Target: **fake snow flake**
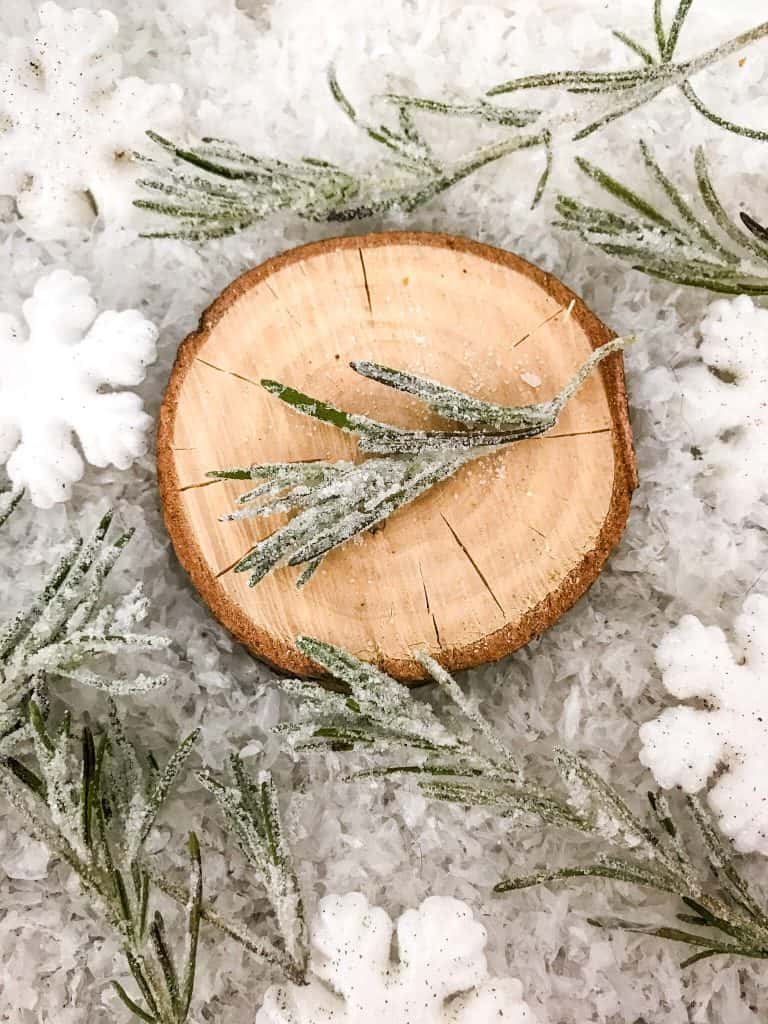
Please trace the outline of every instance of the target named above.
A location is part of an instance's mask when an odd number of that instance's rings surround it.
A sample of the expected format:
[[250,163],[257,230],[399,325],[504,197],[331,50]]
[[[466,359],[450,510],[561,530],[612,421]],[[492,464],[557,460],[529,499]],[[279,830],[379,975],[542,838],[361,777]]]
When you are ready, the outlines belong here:
[[22,305],[27,331],[15,316],[0,313],[0,464],[7,462],[7,473],[16,488],[26,488],[34,504],[45,509],[70,497],[72,483],[82,478],[84,461],[73,443],[73,432],[79,441],[86,460],[99,468],[111,464],[124,470],[146,450],[146,431],[151,422],[138,396],[128,391],[105,393],[105,386],[136,385],[144,379],[146,366],[155,359],[156,328],[136,310],[98,314],[87,280],[60,269],[39,279],[30,298]]
[[738,851],[768,853],[768,775],[765,770],[765,753],[768,748],[768,597],[756,595],[747,598],[733,628],[738,654],[732,653],[722,629],[704,626],[696,616],[686,616],[661,642],[656,656],[667,691],[684,701],[697,698],[706,702],[706,708],[686,706],[666,709],[658,718],[640,727],[641,759],[664,789],[678,786],[691,795],[702,789],[720,766],[724,770],[707,797],[723,831],[732,838]]
[[389,960],[394,924],[383,909],[372,907],[361,893],[325,897],[311,929],[312,948],[311,973],[308,985],[269,988],[255,1024],[481,1024],[497,1021],[507,1024],[534,1024],[535,1018],[523,998],[519,980],[489,978],[485,958],[486,933],[466,904],[452,898],[430,897],[416,910],[407,910],[397,921],[396,934],[399,963]]
[[768,339],[768,310],[757,308],[749,297],[741,296],[732,300],[720,300],[712,303],[701,325],[702,342],[699,351],[703,362],[681,368],[678,373],[682,394],[682,413],[700,454],[704,471],[712,480],[712,499],[729,521],[739,522],[751,514],[768,492],[768,449],[764,441],[768,428],[768,362],[764,356]]
[[54,3],[46,3],[39,10],[40,28],[32,42],[16,38],[5,40],[0,64],[0,193],[14,196],[28,234],[47,238],[63,227],[91,222],[95,208],[104,220],[125,223],[132,214],[131,197],[133,176],[131,155],[148,126],[170,128],[180,120],[180,88],[152,85],[137,77],[121,78],[122,58],[112,49],[119,22],[109,11],[64,10]]

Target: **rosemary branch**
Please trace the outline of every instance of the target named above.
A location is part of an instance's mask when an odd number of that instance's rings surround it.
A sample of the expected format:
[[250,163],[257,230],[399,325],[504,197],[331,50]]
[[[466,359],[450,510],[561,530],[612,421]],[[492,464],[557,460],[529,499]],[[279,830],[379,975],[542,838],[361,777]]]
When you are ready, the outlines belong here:
[[276,728],[294,755],[327,749],[346,751],[361,749],[387,759],[382,765],[352,773],[347,779],[413,776],[426,796],[471,807],[485,807],[516,822],[522,816],[597,837],[620,853],[600,853],[592,863],[542,871],[501,881],[494,889],[498,894],[553,881],[602,877],[652,889],[677,897],[685,906],[672,925],[646,925],[618,918],[589,919],[595,926],[633,931],[687,944],[693,950],[682,966],[721,954],[757,959],[768,959],[768,909],[751,892],[736,868],[732,853],[699,800],[688,797],[686,809],[696,828],[706,865],[702,868],[683,839],[666,796],[660,793],[648,794],[653,823],[647,824],[583,757],[557,747],[552,760],[565,794],[553,796],[548,786],[527,781],[523,765],[449,674],[428,655],[420,655],[422,665],[458,708],[470,730],[468,737],[440,720],[431,708],[404,686],[338,647],[302,636],[296,642],[301,652],[342,684],[343,692],[332,692],[300,680],[280,681],[280,688],[299,701],[295,719]]
[[[94,659],[117,656],[129,652],[153,651],[166,648],[170,642],[167,638],[132,632],[132,627],[144,616],[145,604],[140,585],[114,605],[99,605],[107,578],[134,533],[130,529],[113,540],[108,539],[113,513],[107,512],[88,541],[78,538],[69,545],[52,570],[36,598],[0,625],[0,752],[19,740],[24,733],[25,704],[34,691],[42,701],[47,682],[55,677],[64,678],[117,695],[147,691],[164,685],[167,675],[150,676],[141,674],[129,680],[97,673],[91,667]],[[0,527],[18,505],[21,494],[5,498],[0,510]]]
[[78,738],[72,735],[68,714],[55,731],[46,724],[41,706],[33,698],[27,707],[36,760],[36,771],[12,756],[0,759],[0,789],[27,822],[31,832],[78,875],[82,888],[93,900],[121,942],[123,954],[138,991],[134,998],[119,982],[113,982],[114,990],[132,1013],[147,1024],[185,1024],[193,992],[203,891],[200,851],[196,835],[190,832],[188,844],[190,861],[184,949],[178,965],[171,953],[163,913],[151,909],[151,880],[142,863],[143,848],[161,806],[190,753],[198,734],[194,732],[180,744],[162,771],[151,761],[142,761],[125,736],[114,704],[110,700],[109,731],[96,738],[87,725]]
[[254,586],[279,566],[305,566],[296,583],[304,587],[329,552],[376,525],[438,483],[454,475],[465,463],[517,442],[542,435],[555,426],[564,407],[600,361],[625,347],[631,339],[620,337],[596,349],[557,396],[548,401],[525,406],[506,406],[485,402],[438,382],[366,361],[350,364],[357,373],[391,388],[418,397],[434,413],[462,425],[464,430],[406,430],[343,410],[276,381],[261,380],[263,387],[297,412],[357,436],[360,454],[376,456],[361,462],[323,462],[266,464],[212,471],[207,476],[219,480],[260,480],[264,482],[238,497],[239,510],[222,517],[224,521],[291,513],[293,518],[253,546],[234,567],[234,572],[250,572],[249,585]]
[[231,784],[221,783],[208,771],[198,773],[199,782],[215,797],[227,825],[264,890],[274,916],[281,939],[281,946],[289,960],[288,975],[298,982],[305,978],[309,960],[309,945],[303,901],[296,872],[284,832],[277,791],[271,773],[261,770],[255,780],[250,777],[239,757],[233,756],[230,760]]
[[[200,925],[204,920],[232,938],[262,962],[275,967],[296,983],[303,983],[308,967],[308,947],[302,898],[282,823],[276,790],[270,772],[261,772],[254,784],[237,758],[232,761],[234,785],[226,787],[207,772],[198,772],[198,779],[215,797],[261,885],[273,913],[278,939],[274,941],[252,935],[239,925],[222,917],[204,900],[200,847],[194,831],[188,838],[190,865],[186,887],[168,879],[144,848],[159,813],[186,764],[198,736],[198,729],[180,743],[162,770],[151,756],[143,756],[125,734],[115,704],[109,699],[108,729],[96,736],[87,725],[74,737],[68,712],[55,730],[45,719],[43,706],[34,698],[28,702],[27,712],[35,759],[34,766],[12,756],[0,757],[0,791],[25,820],[30,832],[76,873],[83,889],[118,937],[137,991],[133,996],[118,982],[111,983],[122,1001],[145,1024],[185,1024],[193,995]],[[153,888],[178,902],[187,919],[182,954],[173,958],[163,914],[152,906]]]
[[739,223],[727,213],[713,185],[703,149],[696,149],[694,168],[699,199],[711,222],[706,221],[661,168],[645,141],[640,146],[648,175],[666,199],[670,212],[665,214],[653,201],[646,199],[601,169],[582,159],[576,160],[581,170],[605,192],[619,202],[626,212],[619,212],[588,205],[574,198],[560,195],[556,206],[560,219],[556,226],[576,232],[583,240],[600,248],[603,252],[629,262],[634,269],[680,284],[728,294],[768,295],[768,232],[753,218],[742,212]]
[[[380,216],[393,209],[409,213],[488,164],[522,149],[544,148],[545,165],[534,192],[533,206],[541,199],[551,170],[554,136],[579,121],[573,140],[582,139],[647,103],[667,89],[677,87],[694,109],[722,129],[763,141],[768,134],[740,126],[711,111],[696,94],[689,81],[695,74],[768,34],[768,21],[688,61],[672,61],[679,36],[693,0],[680,0],[668,32],[664,28],[658,3],[654,3],[656,55],[620,30],[613,35],[642,59],[639,67],[621,71],[560,71],[522,77],[497,85],[486,94],[491,97],[533,89],[555,89],[601,102],[599,115],[589,104],[584,119],[575,111],[564,116],[547,114],[543,109],[500,107],[486,99],[448,101],[387,92],[382,98],[391,123],[371,123],[361,119],[331,70],[328,85],[341,112],[381,149],[386,158],[369,172],[359,173],[313,157],[291,162],[255,156],[224,140],[206,137],[197,145],[181,146],[151,131],[146,134],[172,157],[168,168],[145,156],[134,154],[157,174],[141,178],[140,185],[151,197],[137,200],[138,207],[169,218],[175,225],[166,231],[148,232],[149,237],[172,237],[199,241],[233,234],[283,210],[312,221],[337,222]],[[509,136],[477,148],[453,161],[440,158],[413,116],[425,113],[443,118],[468,119],[514,132]]]

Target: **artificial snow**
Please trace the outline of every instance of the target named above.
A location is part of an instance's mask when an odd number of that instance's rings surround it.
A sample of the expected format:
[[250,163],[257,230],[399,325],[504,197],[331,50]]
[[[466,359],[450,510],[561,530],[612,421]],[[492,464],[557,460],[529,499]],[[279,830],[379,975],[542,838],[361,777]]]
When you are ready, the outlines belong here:
[[[588,594],[544,636],[504,661],[464,674],[461,680],[491,721],[522,753],[547,751],[558,740],[588,755],[639,807],[653,776],[639,762],[638,726],[674,703],[655,661],[656,646],[688,613],[730,632],[748,594],[768,594],[768,536],[761,502],[744,497],[738,518],[725,498],[729,473],[744,461],[709,463],[720,445],[739,440],[729,431],[711,446],[681,412],[684,368],[710,364],[701,345],[715,295],[648,278],[552,226],[557,193],[603,200],[574,164],[581,155],[652,197],[636,142],[642,136],[693,197],[693,148],[704,144],[714,183],[731,213],[746,210],[766,223],[765,144],[727,134],[693,112],[675,89],[579,143],[557,142],[549,188],[535,211],[529,207],[544,160],[541,151],[523,151],[488,167],[413,214],[331,226],[279,216],[237,237],[200,246],[138,238],[135,229],[158,222],[128,207],[133,180],[144,168],[119,163],[118,189],[94,191],[82,172],[45,217],[24,202],[33,182],[58,181],[58,164],[79,167],[98,130],[54,89],[40,107],[51,141],[71,139],[74,112],[79,141],[48,146],[31,116],[6,124],[7,87],[1,89],[0,308],[18,315],[38,279],[58,267],[88,278],[101,308],[136,309],[159,326],[158,359],[140,388],[147,410],[154,417],[179,343],[223,286],[247,268],[296,244],[335,234],[394,228],[455,232],[515,251],[566,281],[615,332],[639,337],[625,358],[641,482],[623,541]],[[496,898],[491,891],[498,879],[536,867],[588,861],[597,848],[590,840],[545,829],[515,829],[486,813],[425,801],[406,781],[347,784],[342,777],[365,760],[341,755],[298,769],[287,764],[269,730],[289,712],[268,668],[256,664],[212,619],[174,560],[161,518],[151,453],[124,471],[87,465],[69,500],[41,513],[26,503],[0,532],[0,616],[20,606],[74,534],[90,530],[108,503],[137,534],[109,580],[113,596],[142,581],[150,604],[146,631],[173,636],[173,648],[134,671],[170,671],[168,690],[121,700],[128,730],[163,761],[179,739],[200,724],[199,757],[220,772],[230,751],[246,746],[275,769],[281,789],[302,783],[291,805],[293,844],[311,918],[325,893],[358,889],[391,917],[435,894],[468,902],[487,932],[490,974],[519,976],[529,1006],[548,1024],[755,1024],[768,1002],[768,970],[763,962],[716,957],[682,971],[683,947],[651,937],[598,931],[587,922],[600,915],[669,923],[680,906],[670,897],[601,881],[562,883]],[[365,169],[379,149],[340,114],[324,83],[330,62],[357,109],[375,111],[374,97],[389,89],[435,97],[473,98],[503,79],[553,68],[624,69],[637,61],[610,33],[616,27],[652,47],[652,0],[379,0],[374,4],[326,0],[66,0],[67,19],[78,2],[94,19],[103,7],[120,21],[108,44],[123,63],[105,82],[137,77],[154,87],[183,86],[181,137],[228,136],[251,152],[291,159],[312,155]],[[130,987],[116,939],[63,865],[52,860],[44,880],[17,876],[26,834],[18,817],[4,807],[0,816],[0,1019],[12,1024],[113,1024],[129,1016],[105,983],[114,976]],[[263,907],[247,866],[223,835],[207,795],[187,779],[163,817],[164,854],[185,870],[184,836],[191,826],[201,833],[206,891],[219,912],[258,928]],[[268,987],[281,980],[223,937],[204,926],[191,1020],[251,1024]],[[768,123],[768,48],[761,42],[696,77],[699,92],[724,116],[764,129]],[[756,0],[716,3],[694,3],[680,41],[680,59],[696,55],[765,18]],[[22,42],[20,70],[42,28],[34,1],[0,4],[3,64]],[[157,148],[140,137],[144,126],[172,132],[159,118],[174,105],[166,92],[149,125],[141,109],[119,118],[129,145],[155,158]],[[440,151],[469,152],[482,135],[469,121],[429,121]],[[75,687],[67,695],[75,708],[104,721],[103,695]],[[537,365],[523,348],[507,369],[511,393],[520,394],[520,373]],[[745,864],[766,887],[766,861],[756,857]],[[40,852],[31,847],[29,875],[41,871]],[[426,688],[423,692],[445,714],[445,699]],[[85,189],[92,191],[103,219],[95,218]],[[430,344],[416,327],[413,346]]]
[[[98,467],[112,465],[125,470],[146,450],[146,434],[151,422],[138,396],[131,392],[111,390],[121,385],[138,385],[144,378],[147,366],[155,360],[157,329],[136,310],[98,312],[87,280],[63,270],[56,270],[40,278],[22,308],[25,328],[14,315],[0,313],[0,463],[7,463],[8,476],[15,489],[27,489],[33,503],[42,510],[69,498],[72,484],[83,476],[84,460]],[[73,442],[73,433],[81,446],[82,456]]]
[[662,640],[657,653],[657,663],[662,671],[664,685],[672,696],[684,701],[705,701],[706,707],[684,706],[665,709],[660,716],[640,727],[641,759],[665,789],[678,786],[690,795],[704,789],[718,768],[722,769],[707,798],[724,832],[733,839],[738,851],[768,853],[768,774],[765,770],[765,753],[768,746],[768,597],[753,595],[747,599],[732,628],[738,653],[733,652],[722,629],[704,626],[696,616],[687,616]]
[[[372,907],[362,893],[352,893],[341,896],[325,896],[310,930],[312,955],[308,985],[275,986],[267,991],[263,1005],[256,1017],[256,1024],[468,1024],[486,1024],[496,1018],[515,1024],[535,1024],[535,1018],[522,997],[522,985],[515,979],[489,977],[484,950],[488,936],[484,927],[475,920],[471,908],[460,900],[435,896],[425,899],[418,909],[405,910],[394,929],[392,920],[381,907]],[[397,947],[397,962],[390,960],[393,936]]]

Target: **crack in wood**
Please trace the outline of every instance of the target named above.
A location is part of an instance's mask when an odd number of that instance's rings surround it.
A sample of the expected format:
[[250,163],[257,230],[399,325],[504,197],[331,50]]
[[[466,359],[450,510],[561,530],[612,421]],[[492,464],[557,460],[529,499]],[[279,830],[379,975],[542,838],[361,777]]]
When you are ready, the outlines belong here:
[[241,557],[239,557],[228,566],[219,571],[215,573],[215,578],[218,579],[233,570],[236,565],[241,561]]
[[419,561],[418,566],[424,594],[426,609],[428,614],[431,618],[435,634],[437,644],[442,650],[442,644],[436,618],[435,614],[432,612],[430,604],[428,590],[424,579],[422,566]]
[[610,433],[612,428],[607,427],[585,431],[577,431],[568,433],[552,434],[542,434],[538,439],[551,439],[575,437],[584,436],[597,435],[606,433]]
[[358,248],[358,252],[362,269],[365,290],[368,308],[371,315],[373,314],[372,302],[366,267],[363,255],[362,249]]
[[261,387],[260,383],[234,371],[226,369],[209,362],[201,357],[197,356],[195,361],[200,363],[223,374],[232,376],[238,379],[257,387]]
[[564,312],[570,314],[574,306],[575,302],[572,300],[568,307],[561,307],[556,311],[548,316],[520,338],[512,347],[516,348],[531,337],[544,326],[554,320]]
[[301,322],[283,301],[270,283],[266,280],[263,282],[272,295],[280,304],[284,310],[288,315],[298,326],[302,326]]
[[185,485],[178,488],[178,494],[189,490],[202,488],[210,486],[220,481],[215,479],[211,479],[196,483]]
[[444,514],[440,513],[441,517],[445,523],[458,546],[467,559],[504,617],[506,619],[506,611],[499,601],[485,576],[477,564],[464,543],[461,540],[457,533]]

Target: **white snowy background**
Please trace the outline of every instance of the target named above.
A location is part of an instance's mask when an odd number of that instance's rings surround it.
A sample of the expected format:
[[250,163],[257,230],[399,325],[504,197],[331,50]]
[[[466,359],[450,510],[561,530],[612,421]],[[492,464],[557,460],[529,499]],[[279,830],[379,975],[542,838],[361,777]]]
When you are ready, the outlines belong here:
[[[466,899],[488,929],[491,972],[521,978],[528,1003],[548,1023],[752,1024],[768,1013],[768,966],[718,957],[680,971],[685,948],[651,938],[597,931],[585,919],[599,913],[669,923],[676,908],[668,898],[611,883],[576,882],[494,897],[491,886],[510,872],[587,857],[588,842],[552,830],[512,828],[480,811],[430,804],[404,784],[346,785],[334,779],[341,761],[291,768],[267,732],[288,710],[270,684],[270,671],[256,663],[212,620],[175,561],[160,515],[152,451],[126,471],[88,468],[69,502],[43,512],[27,506],[9,524],[0,543],[0,615],[32,593],[62,543],[114,505],[120,523],[138,530],[110,585],[124,591],[141,579],[152,604],[148,630],[172,636],[169,689],[123,701],[129,729],[160,756],[195,725],[203,727],[198,756],[216,769],[238,748],[275,766],[279,779],[304,785],[291,804],[294,845],[310,913],[325,893],[359,890],[393,917],[432,894]],[[655,647],[686,613],[729,632],[748,594],[768,593],[765,489],[726,483],[728,502],[718,503],[718,485],[689,454],[698,425],[682,415],[678,370],[699,360],[700,327],[714,296],[644,277],[551,226],[556,192],[594,197],[572,158],[578,153],[647,191],[637,139],[647,138],[664,167],[691,190],[693,148],[704,143],[719,192],[731,208],[744,207],[765,223],[768,145],[728,135],[697,115],[672,89],[651,104],[576,145],[558,148],[550,187],[540,208],[529,210],[542,153],[519,153],[483,170],[412,216],[348,226],[348,232],[398,226],[459,233],[518,252],[561,277],[618,333],[636,333],[641,341],[626,356],[641,484],[623,541],[590,593],[540,640],[498,664],[468,673],[462,679],[503,734],[526,751],[564,741],[591,756],[624,792],[641,794],[653,781],[640,762],[638,727],[672,703],[656,666]],[[333,61],[348,96],[359,107],[389,86],[424,95],[478,95],[501,79],[552,68],[604,69],[627,66],[630,56],[609,31],[618,27],[652,45],[650,0],[385,0],[357,3],[340,0],[80,0],[63,7],[109,8],[119,19],[123,74],[181,87],[176,133],[225,135],[249,150],[280,157],[314,155],[364,167],[373,145],[338,113],[325,85],[326,67]],[[99,309],[136,309],[159,326],[158,359],[137,391],[154,417],[179,343],[217,293],[239,272],[286,248],[339,231],[281,216],[232,239],[201,245],[140,238],[141,216],[29,236],[11,201],[0,199],[0,309],[17,314],[40,274],[60,267],[89,278]],[[20,1024],[99,1024],[129,1016],[105,983],[125,974],[117,942],[79,893],[72,874],[26,836],[19,819],[6,807],[0,813],[0,1020]],[[249,920],[261,908],[239,855],[224,837],[210,802],[190,778],[177,790],[152,843],[181,864],[185,831],[194,825],[203,838],[206,886],[223,912]],[[192,1020],[250,1024],[271,977],[240,948],[205,930]],[[768,46],[759,43],[699,76],[699,90],[722,115],[768,127]],[[765,18],[763,0],[697,0],[680,41],[680,56],[699,53]],[[39,25],[35,2],[9,0],[0,7],[0,55],[3,35],[31,39]],[[61,687],[61,695],[98,718],[104,708],[100,695]],[[471,147],[477,131],[461,121],[450,126],[452,145]],[[757,857],[744,868],[757,882],[768,883],[768,862]],[[767,469],[764,443],[751,449],[756,474]],[[46,160],[44,136],[32,151],[32,159]],[[728,464],[718,452],[717,471],[728,476]],[[768,357],[756,344],[755,361]]]

